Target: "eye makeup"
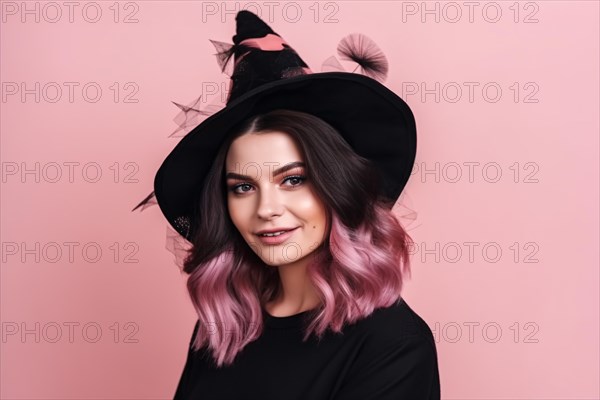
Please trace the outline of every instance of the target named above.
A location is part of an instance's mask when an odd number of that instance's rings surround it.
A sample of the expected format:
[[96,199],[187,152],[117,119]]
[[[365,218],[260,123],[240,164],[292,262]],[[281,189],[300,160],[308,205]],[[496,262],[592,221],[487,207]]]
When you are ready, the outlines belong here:
[[[289,171],[289,174],[284,176],[281,181],[282,186],[290,188],[295,188],[303,185],[306,180],[306,177],[303,172],[303,168],[298,168]],[[238,192],[238,188],[253,186],[251,182],[255,181],[253,179],[243,180],[235,177],[236,180],[241,180],[241,182],[228,184],[228,191],[229,191],[235,194],[241,194],[249,192],[247,191]],[[285,185],[285,182],[290,182],[295,181],[301,181],[297,184]],[[233,180],[233,178],[229,179]]]

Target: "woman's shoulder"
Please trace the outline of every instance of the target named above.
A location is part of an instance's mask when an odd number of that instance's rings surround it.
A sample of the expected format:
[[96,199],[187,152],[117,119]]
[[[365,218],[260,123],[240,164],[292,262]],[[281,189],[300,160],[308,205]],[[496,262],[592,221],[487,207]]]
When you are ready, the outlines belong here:
[[358,344],[350,367],[338,394],[339,398],[381,399],[386,398],[429,399],[440,399],[440,384],[438,367],[437,352],[432,332],[425,322],[403,299],[388,307],[378,308],[368,317],[357,322],[352,330]]
[[370,350],[384,349],[394,345],[400,344],[408,340],[431,344],[435,346],[433,334],[429,326],[421,316],[411,308],[405,300],[401,298],[391,306],[378,308],[373,311],[369,316],[356,322],[350,330],[356,334],[364,337],[364,345],[373,348]]

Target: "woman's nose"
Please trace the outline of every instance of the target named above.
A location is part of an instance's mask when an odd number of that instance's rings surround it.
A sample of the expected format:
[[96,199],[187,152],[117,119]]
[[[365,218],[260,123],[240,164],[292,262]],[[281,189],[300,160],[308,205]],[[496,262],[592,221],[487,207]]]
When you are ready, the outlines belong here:
[[260,190],[258,198],[257,214],[259,218],[266,219],[271,219],[272,217],[281,215],[283,212],[283,206],[281,197],[276,188],[272,187],[268,187]]

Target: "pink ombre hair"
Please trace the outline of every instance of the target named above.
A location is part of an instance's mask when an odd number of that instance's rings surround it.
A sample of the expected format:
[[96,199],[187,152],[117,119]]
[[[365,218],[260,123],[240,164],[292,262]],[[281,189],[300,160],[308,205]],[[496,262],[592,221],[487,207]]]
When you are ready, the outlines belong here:
[[281,289],[276,268],[266,267],[239,234],[228,215],[224,171],[226,155],[232,141],[243,134],[279,131],[288,133],[297,143],[306,163],[306,177],[326,205],[328,217],[328,239],[312,253],[307,274],[322,299],[322,305],[310,313],[311,319],[304,332],[305,341],[313,334],[321,338],[327,329],[338,333],[346,325],[368,316],[377,308],[388,307],[400,300],[405,276],[410,276],[409,247],[413,242],[391,209],[395,201],[377,195],[381,177],[370,162],[356,153],[333,127],[315,116],[291,110],[277,110],[247,119],[235,128],[222,145],[213,165],[203,184],[200,200],[196,204],[196,215],[211,216],[194,220],[197,226],[191,249],[184,263],[184,271],[189,274],[187,287],[199,320],[199,328],[192,343],[194,350],[209,349],[217,366],[230,365],[240,351],[263,333],[263,306],[278,295]]

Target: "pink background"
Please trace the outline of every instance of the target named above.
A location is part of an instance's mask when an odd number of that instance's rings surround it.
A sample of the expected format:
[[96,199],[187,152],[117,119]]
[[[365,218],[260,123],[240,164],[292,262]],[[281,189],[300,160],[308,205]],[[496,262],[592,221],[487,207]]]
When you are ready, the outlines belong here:
[[[415,112],[419,135],[416,166],[405,192],[418,217],[409,232],[420,248],[413,256],[413,274],[404,294],[408,302],[426,320],[436,336],[443,399],[599,399],[599,350],[598,157],[599,117],[599,4],[594,1],[495,2],[502,14],[494,23],[495,9],[480,1],[471,21],[465,3],[352,1],[277,3],[270,19],[268,4],[256,1],[253,8],[296,50],[316,73],[325,59],[335,53],[338,40],[351,32],[362,32],[375,41],[389,58],[390,70],[386,85],[403,97]],[[154,172],[179,139],[168,137],[177,127],[173,120],[178,110],[170,101],[188,104],[208,85],[228,82],[217,66],[209,38],[231,43],[235,12],[247,3],[143,1],[119,4],[116,23],[113,2],[95,2],[103,13],[98,23],[86,22],[79,2],[70,21],[67,7],[58,2],[62,16],[54,23],[57,9],[45,7],[46,3],[26,2],[28,9],[39,8],[39,23],[22,9],[24,3],[4,1],[2,5],[1,50],[2,265],[1,272],[1,399],[169,399],[174,394],[196,317],[185,290],[185,280],[165,248],[166,222],[156,205],[141,213],[129,211],[151,191]],[[83,99],[81,87],[94,81],[103,91],[96,103]],[[489,83],[503,90],[498,102],[483,98],[482,87]],[[441,98],[407,93],[407,86],[434,90],[439,81]],[[40,81],[40,102],[31,93],[21,100],[20,83],[30,90]],[[81,170],[86,163],[96,163],[103,175],[93,183],[95,169]],[[123,101],[133,81],[135,103]],[[79,163],[70,182],[66,162]],[[72,103],[65,82],[77,82]],[[477,82],[472,103],[465,82]],[[64,90],[56,102],[49,101],[57,95],[51,81]],[[34,169],[37,162],[41,173],[21,175],[23,169]],[[72,260],[65,242],[77,242]],[[437,7],[440,18],[420,12]],[[96,247],[103,251],[99,260],[92,263]],[[86,18],[95,18],[95,8],[87,8]],[[94,325],[103,329],[96,343]],[[468,242],[477,243],[470,259]],[[76,324],[70,342],[68,323]],[[62,175],[54,181],[56,162]],[[470,180],[468,164],[476,165]],[[457,87],[463,95],[454,103]],[[138,22],[122,22],[129,15]],[[23,327],[33,333],[21,336]]]

